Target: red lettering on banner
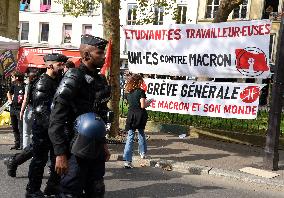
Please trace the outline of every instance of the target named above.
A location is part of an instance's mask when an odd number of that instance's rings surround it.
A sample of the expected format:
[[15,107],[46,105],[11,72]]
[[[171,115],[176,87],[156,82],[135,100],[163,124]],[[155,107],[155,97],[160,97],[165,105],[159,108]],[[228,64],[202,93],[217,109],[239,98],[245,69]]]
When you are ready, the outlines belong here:
[[199,108],[201,104],[197,103],[193,103],[192,106],[192,111],[199,111],[200,108]]
[[204,110],[202,111],[207,112],[213,113],[212,112],[216,113],[220,113],[221,111],[221,105],[217,104],[212,104],[208,105],[210,104],[205,104],[204,106]]
[[124,29],[125,35],[127,40],[180,40],[181,38],[181,29],[173,29],[165,30],[167,29],[155,30],[138,30]]
[[224,113],[239,114],[241,114],[246,115],[244,114],[256,115],[257,111],[256,112],[257,106],[246,106],[230,105],[225,105],[224,108]]
[[153,100],[150,104],[151,109],[152,108],[155,108],[156,104],[156,100]]
[[271,24],[262,24],[260,25],[249,25],[243,26],[237,27],[239,26],[233,27],[227,27],[220,28],[218,27],[209,28],[200,29],[202,28],[194,29],[186,29],[186,38],[215,38],[234,37],[243,37],[255,35],[263,35],[270,34],[271,26]]
[[[190,103],[179,102],[167,101],[158,101],[158,105],[157,108],[162,108],[167,109],[180,111],[178,110],[184,110],[188,111],[190,107]],[[194,106],[194,110],[199,109],[199,106],[202,104],[194,103],[193,102]],[[156,108],[152,106],[150,106],[153,108]],[[193,108],[193,104],[191,107]],[[153,105],[153,102],[152,103]],[[154,105],[155,107],[155,104]]]

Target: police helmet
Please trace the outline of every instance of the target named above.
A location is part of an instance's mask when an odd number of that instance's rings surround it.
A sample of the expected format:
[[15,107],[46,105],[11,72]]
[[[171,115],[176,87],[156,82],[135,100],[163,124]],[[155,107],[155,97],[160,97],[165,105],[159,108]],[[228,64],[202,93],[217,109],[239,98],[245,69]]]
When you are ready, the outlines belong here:
[[104,122],[101,117],[100,117],[96,114],[92,112],[89,113],[86,113],[79,116],[76,118],[74,126],[75,132],[88,138],[92,138],[99,139],[106,136],[106,127]]
[[76,134],[71,146],[71,153],[78,157],[90,159],[95,159],[97,155],[97,144],[105,137],[106,133],[106,127],[104,122],[97,114],[93,113],[86,113],[77,117],[74,124],[74,129]]

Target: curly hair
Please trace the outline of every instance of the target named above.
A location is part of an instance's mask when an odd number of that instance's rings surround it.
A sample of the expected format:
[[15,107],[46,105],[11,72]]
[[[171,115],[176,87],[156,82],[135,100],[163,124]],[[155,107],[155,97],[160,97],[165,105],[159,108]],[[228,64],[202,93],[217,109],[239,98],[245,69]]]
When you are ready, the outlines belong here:
[[13,76],[17,78],[17,80],[21,82],[24,81],[24,74],[18,71],[13,71],[15,72],[12,72],[11,76]]
[[126,83],[125,90],[126,93],[130,93],[136,89],[140,88],[142,84],[144,81],[141,75],[137,74],[133,74],[133,75],[129,77]]

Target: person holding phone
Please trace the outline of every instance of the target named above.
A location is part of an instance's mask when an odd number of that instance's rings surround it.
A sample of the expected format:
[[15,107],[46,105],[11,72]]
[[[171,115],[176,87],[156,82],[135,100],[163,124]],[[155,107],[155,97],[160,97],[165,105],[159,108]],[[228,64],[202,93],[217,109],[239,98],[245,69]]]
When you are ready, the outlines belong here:
[[136,129],[138,130],[138,134],[139,152],[142,159],[146,158],[147,148],[146,140],[144,130],[147,122],[148,116],[146,109],[150,105],[152,100],[146,100],[146,95],[145,91],[141,87],[144,83],[142,76],[137,74],[133,74],[128,80],[126,84],[125,90],[127,95],[127,99],[129,106],[125,129],[128,131],[128,134],[124,150],[123,158],[125,162],[124,164],[124,168],[133,168],[132,161],[133,147],[133,143]]

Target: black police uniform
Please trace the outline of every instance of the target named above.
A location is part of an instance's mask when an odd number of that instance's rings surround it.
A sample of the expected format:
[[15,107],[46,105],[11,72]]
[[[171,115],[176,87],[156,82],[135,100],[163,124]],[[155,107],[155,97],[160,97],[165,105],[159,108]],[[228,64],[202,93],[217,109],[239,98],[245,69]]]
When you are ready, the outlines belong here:
[[[44,168],[48,160],[48,154],[50,151],[51,171],[50,176],[48,180],[47,185],[55,185],[59,184],[60,180],[60,176],[55,172],[55,158],[53,150],[52,145],[48,136],[48,126],[51,107],[53,97],[59,84],[59,79],[51,77],[45,73],[40,76],[40,78],[33,88],[32,95],[33,120],[32,127],[33,157],[29,167],[29,171],[28,175],[29,179],[29,182],[27,186],[27,192],[26,197],[43,197],[43,196],[40,190],[43,176]],[[45,62],[48,61],[65,62],[67,61],[67,57],[63,55],[57,54],[49,54],[44,57]]]
[[14,83],[16,84],[12,84],[9,90],[9,92],[12,96],[13,95],[12,103],[10,107],[10,113],[11,123],[15,139],[15,145],[10,149],[20,149],[22,148],[23,130],[23,123],[20,119],[20,111],[24,96],[25,92],[25,87],[24,83]]
[[[67,174],[62,177],[61,182],[62,198],[66,195],[69,197],[81,197],[84,191],[86,197],[103,197],[105,192],[104,180],[103,179],[105,172],[105,154],[104,149],[105,139],[97,143],[97,146],[92,156],[75,156],[70,153],[70,145],[74,139],[74,131],[70,130],[67,135],[64,131],[66,125],[73,126],[76,117],[85,113],[92,112],[96,113],[105,120],[108,112],[107,103],[110,97],[110,89],[105,78],[97,72],[92,72],[82,63],[79,68],[68,70],[60,84],[53,101],[54,106],[51,113],[49,132],[49,136],[54,147],[55,155],[68,155],[69,168]],[[99,47],[105,48],[107,41],[89,35],[82,38],[82,43]],[[70,129],[74,127],[69,127]]]
[[[16,177],[16,175],[17,167],[24,163],[30,159],[31,159],[33,155],[32,152],[32,145],[30,144],[19,153],[17,153],[9,157],[4,159],[4,163],[7,167],[7,171],[8,175],[12,177]],[[26,100],[28,105],[32,105],[32,91],[35,85],[39,79],[39,76],[38,76],[32,80],[28,85],[27,96]]]

